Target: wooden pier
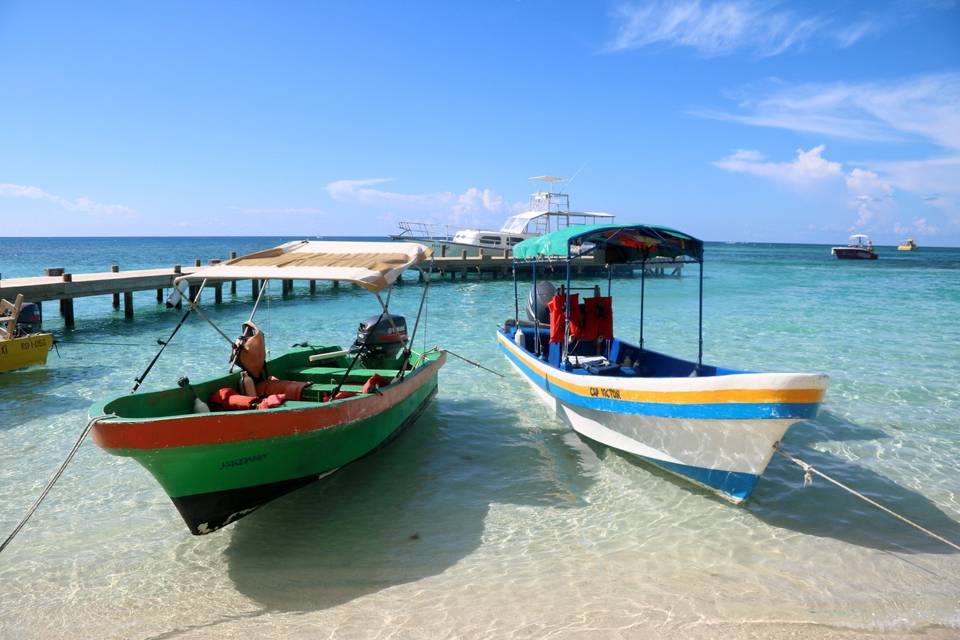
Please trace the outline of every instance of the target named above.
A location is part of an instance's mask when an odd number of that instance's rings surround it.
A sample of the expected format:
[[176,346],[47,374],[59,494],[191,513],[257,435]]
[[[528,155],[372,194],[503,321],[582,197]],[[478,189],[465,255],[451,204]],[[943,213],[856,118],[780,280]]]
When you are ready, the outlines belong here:
[[[58,301],[60,313],[67,328],[75,325],[73,300],[78,297],[111,296],[113,309],[119,309],[122,303],[125,318],[134,318],[133,294],[138,291],[155,290],[157,304],[165,303],[164,290],[172,288],[174,280],[182,275],[192,273],[203,265],[203,261],[197,259],[192,267],[177,265],[168,268],[142,269],[124,271],[114,264],[109,272],[85,273],[71,273],[62,268],[47,268],[43,276],[0,279],[0,298],[13,299],[21,293],[25,300],[39,304],[49,301]],[[432,273],[434,278],[464,279],[489,275],[494,279],[511,277],[514,265],[509,252],[499,251],[494,256],[481,250],[478,256],[467,256],[465,250],[458,256],[442,255],[433,257]],[[607,272],[601,257],[587,256],[573,261],[574,276],[605,276]],[[680,277],[682,265],[649,263],[646,269],[647,277]],[[237,295],[237,281],[212,282],[206,288],[213,289],[215,305],[223,302],[223,287],[229,287],[230,295]],[[553,265],[539,265],[538,272],[554,278],[565,276],[565,267],[560,263]],[[293,280],[282,280],[281,293],[284,298],[293,294],[294,284]],[[633,277],[635,271],[630,267],[626,269],[616,269],[614,273],[617,277]],[[517,264],[518,274],[526,276],[530,271],[530,264]],[[254,279],[250,284],[252,296],[257,294],[260,283]],[[199,289],[198,283],[189,286],[189,296],[195,297]],[[313,296],[317,290],[315,281],[309,281],[309,292]],[[221,259],[211,259],[205,264],[217,264]],[[332,282],[333,289],[338,289],[340,283]],[[236,257],[236,252],[231,252],[230,258]],[[422,280],[423,274],[417,276]]]

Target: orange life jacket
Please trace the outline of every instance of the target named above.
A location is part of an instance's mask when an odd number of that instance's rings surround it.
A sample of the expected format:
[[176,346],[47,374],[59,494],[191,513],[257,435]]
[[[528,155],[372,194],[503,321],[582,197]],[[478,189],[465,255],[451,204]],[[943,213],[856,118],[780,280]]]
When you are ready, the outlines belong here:
[[[550,312],[550,342],[563,343],[566,315],[566,294],[556,294],[547,305]],[[580,338],[583,331],[583,326],[579,302],[579,294],[570,294],[571,315],[570,324],[570,338]]]
[[612,297],[607,297],[596,296],[585,300],[585,328],[581,339],[592,340],[598,338],[603,338],[607,340],[613,340],[613,326]]

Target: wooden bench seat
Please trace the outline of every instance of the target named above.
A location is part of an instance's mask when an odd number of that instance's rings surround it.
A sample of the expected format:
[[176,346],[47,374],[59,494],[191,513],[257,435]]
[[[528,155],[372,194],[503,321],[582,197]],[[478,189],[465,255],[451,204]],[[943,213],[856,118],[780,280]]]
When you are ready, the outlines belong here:
[[[347,369],[343,367],[310,367],[291,371],[287,375],[287,379],[312,382],[315,388],[318,384],[335,384],[342,379]],[[344,383],[363,383],[375,374],[392,379],[397,375],[398,371],[394,369],[365,369],[357,367],[350,371]]]

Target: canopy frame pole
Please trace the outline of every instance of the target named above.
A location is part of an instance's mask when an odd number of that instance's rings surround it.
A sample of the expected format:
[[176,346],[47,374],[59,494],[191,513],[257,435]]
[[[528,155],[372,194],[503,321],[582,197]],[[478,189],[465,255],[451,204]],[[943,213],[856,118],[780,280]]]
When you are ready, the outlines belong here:
[[532,290],[534,298],[534,323],[535,329],[534,344],[537,358],[541,359],[541,343],[539,321],[538,306],[539,298],[537,288],[537,263],[535,259],[531,264],[532,276]]
[[607,297],[610,297],[612,294],[612,267],[613,267],[612,263],[607,263],[607,275],[608,283],[607,292]]
[[519,331],[519,298],[518,289],[517,274],[516,261],[513,261],[512,269],[513,283],[514,287],[515,307],[515,329]]
[[[185,312],[178,323],[175,327],[166,341],[157,340],[161,343],[161,348],[141,375],[135,379],[135,384],[131,390],[131,394],[136,392],[161,356],[166,347],[186,321],[194,308],[191,305]],[[198,300],[204,287],[202,284],[198,290],[196,296]],[[173,286],[177,288],[177,282]]]
[[[392,317],[388,309],[389,302],[393,291],[394,285],[391,285],[388,291],[386,304],[382,299],[379,292],[375,293],[377,298],[380,303],[383,310],[382,317],[386,317],[388,323],[393,331],[397,333],[397,329]],[[410,343],[409,339],[405,338],[403,342],[403,349],[406,351],[409,347]]]
[[698,329],[698,352],[697,375],[701,375],[702,371],[703,337],[703,258],[699,262],[699,306]]
[[640,321],[640,336],[639,343],[640,353],[642,354],[644,350],[644,337],[643,333],[644,327],[644,316],[645,286],[646,264],[646,255],[644,255],[644,259],[641,263],[641,298]]
[[[197,313],[202,318],[221,336],[232,346],[234,346],[234,341],[226,335],[224,331],[203,312],[198,303],[190,299],[187,295],[186,299],[189,304]],[[205,286],[208,279],[204,279],[201,284],[201,287]]]
[[[567,363],[569,359],[570,326],[571,316],[571,262],[569,257],[566,262],[566,312],[562,361],[561,363]],[[569,256],[569,244],[568,246],[568,255]]]
[[[406,366],[412,349],[415,343],[415,339],[426,299],[431,279],[427,277],[421,298],[417,315],[412,333],[409,338],[408,347],[404,349],[404,365],[396,378],[403,380],[407,370]],[[418,269],[422,276],[423,272],[418,264]]]

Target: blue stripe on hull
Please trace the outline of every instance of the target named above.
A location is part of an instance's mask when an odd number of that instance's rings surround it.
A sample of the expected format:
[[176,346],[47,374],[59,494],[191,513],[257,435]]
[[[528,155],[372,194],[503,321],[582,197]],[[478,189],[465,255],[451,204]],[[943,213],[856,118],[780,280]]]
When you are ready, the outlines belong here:
[[674,474],[693,481],[698,484],[722,494],[729,499],[739,503],[747,499],[759,479],[758,475],[748,473],[709,469],[668,462],[637,455],[636,457],[641,459]]
[[589,397],[574,393],[557,385],[548,384],[543,375],[533,369],[509,350],[506,346],[500,343],[500,348],[509,359],[524,372],[526,376],[538,386],[559,399],[574,406],[602,411],[670,418],[703,419],[814,419],[818,411],[818,403],[735,403],[679,404],[638,402]]

